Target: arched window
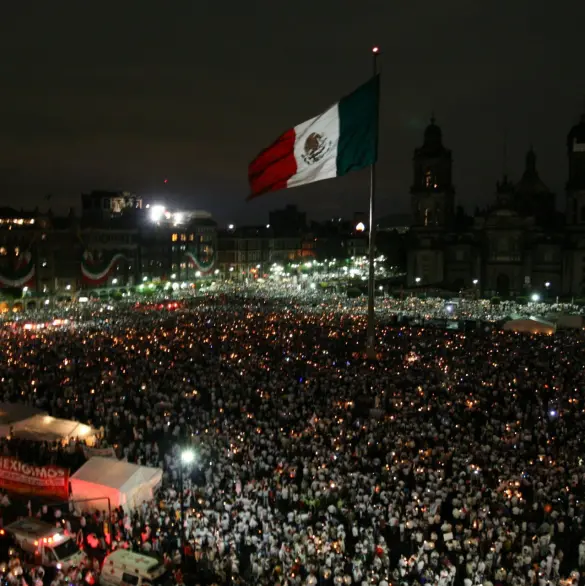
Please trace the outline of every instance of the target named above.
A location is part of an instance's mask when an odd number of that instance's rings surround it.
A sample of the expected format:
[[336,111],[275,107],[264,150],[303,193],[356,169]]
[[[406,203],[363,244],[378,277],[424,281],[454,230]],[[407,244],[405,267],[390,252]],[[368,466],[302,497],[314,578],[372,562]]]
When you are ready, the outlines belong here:
[[424,213],[424,226],[428,226],[432,224],[433,218],[433,212],[431,208],[425,208]]
[[435,181],[432,173],[430,169],[427,169],[425,172],[424,183],[426,188],[431,188],[435,185]]

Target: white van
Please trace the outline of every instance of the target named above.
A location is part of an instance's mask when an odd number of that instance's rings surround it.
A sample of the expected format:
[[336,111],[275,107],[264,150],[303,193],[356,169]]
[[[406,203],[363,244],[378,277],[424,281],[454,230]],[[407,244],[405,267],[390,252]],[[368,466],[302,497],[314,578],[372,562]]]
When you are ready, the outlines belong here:
[[163,585],[167,577],[166,570],[162,562],[154,557],[129,551],[123,549],[119,549],[111,553],[105,558],[102,569],[99,582],[103,586],[159,586]]
[[79,566],[87,560],[86,554],[80,550],[74,539],[60,528],[44,522],[36,518],[32,517],[15,521],[0,531],[0,535],[7,534],[12,536],[16,542],[25,552],[34,556],[35,563],[45,566],[54,566],[60,569],[66,569]]

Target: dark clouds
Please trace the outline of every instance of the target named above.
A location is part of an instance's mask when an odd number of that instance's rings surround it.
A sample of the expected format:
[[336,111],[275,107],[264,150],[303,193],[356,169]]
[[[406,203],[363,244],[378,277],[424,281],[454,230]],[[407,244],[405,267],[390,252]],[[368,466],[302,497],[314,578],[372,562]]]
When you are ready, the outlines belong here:
[[224,2],[198,1],[52,2],[33,0],[3,4],[0,25],[0,187],[3,202],[42,206],[45,193],[55,193],[52,205],[62,208],[78,204],[79,192],[95,188],[126,188],[149,194],[164,194],[162,179],[169,177],[169,195],[186,206],[206,207],[224,221],[264,221],[267,209],[295,201],[315,216],[347,214],[367,207],[367,173],[286,192],[245,204],[247,162],[282,130],[320,111],[363,80],[369,73],[369,49],[374,42],[383,46],[383,99],[379,202],[379,213],[406,210],[411,176],[410,159],[431,111],[435,111],[447,144],[454,152],[456,185],[459,200],[469,207],[489,201],[502,168],[502,143],[507,128],[509,168],[513,178],[520,176],[525,150],[533,143],[538,154],[541,177],[561,198],[565,177],[564,136],[581,111],[585,86],[582,68],[582,24],[585,19],[585,3],[567,0],[551,4],[520,0],[483,3],[458,0],[410,2],[323,0]]

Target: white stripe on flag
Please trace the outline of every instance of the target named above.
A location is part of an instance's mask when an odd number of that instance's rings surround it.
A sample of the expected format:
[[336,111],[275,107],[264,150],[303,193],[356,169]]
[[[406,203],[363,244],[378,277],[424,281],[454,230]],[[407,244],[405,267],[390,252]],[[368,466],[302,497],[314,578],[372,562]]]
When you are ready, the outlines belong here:
[[[320,115],[295,127],[295,139],[294,154],[297,165],[297,173],[286,182],[288,188],[312,182],[337,177],[337,151],[340,129],[338,104],[335,105]],[[311,147],[317,144],[315,140],[323,142],[317,151],[311,151]]]

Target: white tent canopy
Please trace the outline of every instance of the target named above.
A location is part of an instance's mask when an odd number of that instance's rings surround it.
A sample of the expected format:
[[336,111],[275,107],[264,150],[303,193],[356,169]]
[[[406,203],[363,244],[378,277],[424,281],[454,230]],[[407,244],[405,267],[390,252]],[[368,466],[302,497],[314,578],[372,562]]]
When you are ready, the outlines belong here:
[[93,457],[88,461],[70,478],[71,490],[71,500],[78,501],[91,498],[93,500],[75,505],[81,510],[107,510],[106,499],[109,499],[112,507],[122,506],[126,510],[133,510],[145,501],[151,500],[154,496],[154,492],[162,479],[162,469],[147,467],[102,457]]
[[74,439],[84,440],[87,444],[93,445],[97,431],[85,424],[75,421],[55,418],[40,409],[19,403],[0,403],[0,437],[6,437],[10,435],[36,441],[60,441],[64,442]]
[[88,425],[75,421],[56,418],[46,415],[35,415],[27,419],[14,423],[12,427],[14,436],[37,441],[68,441],[71,439],[81,439],[91,446],[95,441],[96,431]]
[[523,333],[542,334],[550,334],[554,333],[556,329],[554,324],[537,317],[531,316],[524,318],[512,319],[503,324],[503,329],[507,331],[511,331]]
[[21,403],[8,403],[0,402],[0,437],[7,437],[15,424],[20,423],[36,415],[44,415],[46,413],[40,409]]

